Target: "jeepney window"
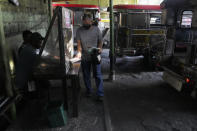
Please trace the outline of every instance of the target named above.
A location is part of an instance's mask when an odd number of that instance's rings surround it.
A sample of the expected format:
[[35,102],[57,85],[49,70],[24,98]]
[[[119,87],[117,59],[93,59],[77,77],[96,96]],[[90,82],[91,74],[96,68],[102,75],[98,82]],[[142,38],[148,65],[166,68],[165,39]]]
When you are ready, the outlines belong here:
[[84,13],[81,11],[75,11],[74,18],[74,25],[77,26],[81,26],[83,22],[82,21],[82,17]]
[[157,15],[151,15],[150,18],[150,24],[161,24],[161,16]]
[[192,19],[193,13],[192,11],[183,11],[181,22],[181,28],[191,28],[192,23]]

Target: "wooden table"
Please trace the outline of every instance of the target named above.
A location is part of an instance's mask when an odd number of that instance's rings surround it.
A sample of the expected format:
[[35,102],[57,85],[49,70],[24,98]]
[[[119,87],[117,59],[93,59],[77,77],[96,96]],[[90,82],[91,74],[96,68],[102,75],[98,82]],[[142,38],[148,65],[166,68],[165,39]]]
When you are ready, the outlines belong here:
[[[71,80],[72,88],[72,104],[73,102],[72,109],[73,117],[77,117],[78,115],[78,102],[80,87],[80,79],[79,81],[80,67],[81,63],[79,62],[75,63],[73,63],[71,67],[68,72],[69,73],[62,73],[62,72],[58,66],[54,67],[56,66],[49,67],[51,66],[39,67],[39,68],[37,71],[35,68],[35,71],[33,75],[33,79],[36,80],[62,80],[62,85],[64,100],[64,109],[67,110],[68,110],[68,104],[67,87],[67,80],[69,79]],[[49,63],[45,65],[50,65]]]

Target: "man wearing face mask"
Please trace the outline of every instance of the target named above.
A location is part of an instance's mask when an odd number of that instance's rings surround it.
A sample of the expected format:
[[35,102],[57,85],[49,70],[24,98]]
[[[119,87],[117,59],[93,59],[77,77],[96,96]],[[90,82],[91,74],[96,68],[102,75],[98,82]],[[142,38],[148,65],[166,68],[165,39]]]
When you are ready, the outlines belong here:
[[104,94],[103,87],[103,80],[101,70],[101,64],[97,63],[96,64],[92,58],[91,50],[94,48],[96,48],[100,51],[97,52],[101,53],[102,51],[102,36],[100,31],[98,27],[96,26],[92,26],[92,22],[93,20],[91,14],[84,14],[83,19],[83,26],[78,29],[76,35],[78,52],[76,57],[81,57],[82,61],[81,63],[82,67],[84,81],[87,91],[87,96],[91,96],[92,95],[91,80],[91,68],[93,69],[93,73],[95,80],[97,88],[97,100],[102,102]]

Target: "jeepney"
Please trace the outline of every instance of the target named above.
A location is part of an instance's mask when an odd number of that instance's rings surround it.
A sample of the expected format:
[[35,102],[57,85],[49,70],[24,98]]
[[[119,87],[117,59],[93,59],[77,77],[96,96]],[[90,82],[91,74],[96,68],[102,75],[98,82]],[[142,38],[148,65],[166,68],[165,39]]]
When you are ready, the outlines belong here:
[[164,14],[165,18],[162,22],[166,25],[167,31],[167,41],[164,50],[163,60],[160,64],[161,66],[164,70],[163,79],[178,91],[183,93],[184,94],[191,95],[192,97],[196,97],[197,77],[197,50],[196,46],[197,34],[197,28],[196,30],[197,24],[196,19],[197,8],[197,4],[191,2],[196,2],[191,0],[189,2],[184,0],[180,0],[179,3],[175,3],[177,2],[175,1],[166,0],[160,4],[163,9]]
[[162,15],[162,11],[159,6],[155,5],[116,5],[114,6],[115,28],[115,52],[116,56],[121,56],[125,55],[132,56],[139,55],[143,55],[145,59],[148,63],[152,63],[152,58],[161,55],[165,41],[165,37],[166,31],[164,26],[161,26]]

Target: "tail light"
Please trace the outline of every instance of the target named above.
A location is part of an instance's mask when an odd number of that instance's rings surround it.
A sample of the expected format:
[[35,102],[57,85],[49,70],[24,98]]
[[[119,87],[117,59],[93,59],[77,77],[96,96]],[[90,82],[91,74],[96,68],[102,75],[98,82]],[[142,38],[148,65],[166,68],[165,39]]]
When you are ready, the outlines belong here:
[[157,63],[156,66],[160,67],[160,63]]
[[185,78],[186,85],[187,84],[190,88],[190,86],[194,86],[195,84],[195,82],[190,78]]
[[188,78],[186,78],[186,83],[190,83],[192,81]]

